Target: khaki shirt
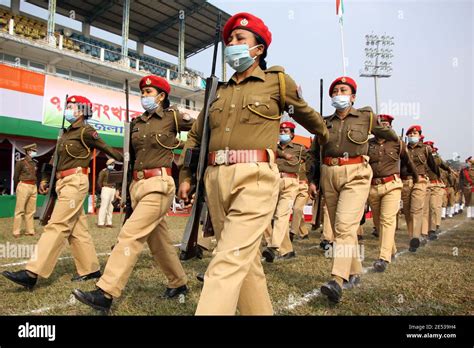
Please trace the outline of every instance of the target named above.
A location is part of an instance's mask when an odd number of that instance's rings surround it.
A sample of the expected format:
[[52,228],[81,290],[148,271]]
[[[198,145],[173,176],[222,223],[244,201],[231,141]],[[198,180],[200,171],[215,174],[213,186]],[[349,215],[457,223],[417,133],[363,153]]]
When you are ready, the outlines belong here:
[[[280,84],[277,72],[285,73],[283,67],[273,67],[264,71],[260,67],[256,67],[249,76],[237,84],[235,75],[226,83],[221,83],[218,88],[216,98],[209,110],[210,139],[209,146],[209,151],[223,150],[227,148],[231,150],[266,149],[276,150],[278,140],[280,120],[278,116],[285,111],[312,134],[317,134],[321,143],[326,143],[328,132],[321,115],[308,105],[302,97],[294,80],[288,75],[284,73],[285,88],[285,101],[284,110],[280,110]],[[188,139],[179,162],[181,167],[187,149],[200,146],[204,119],[202,110],[188,135]],[[181,168],[180,177],[180,182],[191,180],[191,171],[187,168]]]
[[[427,176],[427,167],[431,168],[431,170],[439,176],[439,172],[438,167],[435,162],[433,157],[431,149],[426,145],[421,142],[415,144],[411,144],[407,145],[407,149],[416,167],[418,175]],[[401,176],[414,176],[414,173],[410,171],[411,170],[403,165],[401,172]]]
[[99,189],[105,186],[110,187],[115,187],[115,184],[113,183],[108,184],[108,178],[110,171],[106,168],[105,168],[101,170],[99,174],[97,183]]
[[[300,172],[302,164],[305,162],[307,154],[306,148],[302,145],[291,142],[284,147],[280,144],[278,144],[277,149],[277,156],[276,161],[279,171],[285,173],[293,173],[297,174]],[[293,157],[289,160],[285,159],[285,155],[289,155]]]
[[336,112],[332,115],[325,118],[326,124],[329,131],[329,140],[327,144],[323,146],[323,157],[354,157],[362,155],[367,155],[368,151],[368,145],[369,135],[373,134],[380,138],[394,141],[398,141],[398,136],[391,128],[383,127],[378,124],[378,118],[374,115],[370,107],[365,107],[360,109],[351,108],[349,114],[343,119],[339,118]]
[[15,187],[19,181],[26,181],[37,180],[37,162],[29,157],[24,157],[16,162],[14,172],[14,179]]
[[441,177],[441,169],[445,171],[450,171],[450,169],[446,162],[444,162],[440,156],[438,154],[434,153],[432,156],[438,168],[438,172],[437,174],[430,169],[430,167],[427,167],[427,174],[430,180],[442,180]]
[[[58,157],[59,155],[57,170],[57,172],[79,167],[87,168],[92,158],[93,153],[92,150],[97,149],[109,155],[118,161],[123,161],[123,155],[108,145],[103,141],[94,127],[84,122],[82,125],[69,126],[65,131],[63,135],[58,141]],[[47,182],[49,179],[46,174],[42,180]]]
[[371,165],[373,172],[373,178],[380,178],[387,177],[394,174],[400,174],[400,169],[401,163],[410,168],[411,172],[417,173],[416,167],[408,154],[406,145],[402,140],[394,141],[387,141],[383,139],[374,138],[369,141],[368,155],[370,158],[369,164]]
[[[186,119],[178,110],[171,108],[164,110],[157,110],[154,114],[150,115],[146,112],[132,121],[131,128],[131,141],[133,170],[138,170],[167,167],[171,168],[173,160],[173,149],[179,145],[179,141],[176,137],[179,132],[189,130],[194,122],[192,119]],[[176,120],[174,116],[176,113]]]

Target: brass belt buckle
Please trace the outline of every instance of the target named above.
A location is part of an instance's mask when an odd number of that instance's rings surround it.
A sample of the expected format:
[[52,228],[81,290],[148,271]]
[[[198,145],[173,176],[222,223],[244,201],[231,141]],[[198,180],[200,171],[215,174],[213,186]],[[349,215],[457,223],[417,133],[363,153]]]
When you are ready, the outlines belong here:
[[224,150],[219,150],[215,152],[215,158],[214,163],[217,165],[221,165],[226,163],[226,151]]
[[331,165],[334,166],[338,165],[339,163],[339,158],[335,157],[337,158],[331,158]]
[[143,171],[137,171],[137,178],[140,180],[144,179],[145,176]]

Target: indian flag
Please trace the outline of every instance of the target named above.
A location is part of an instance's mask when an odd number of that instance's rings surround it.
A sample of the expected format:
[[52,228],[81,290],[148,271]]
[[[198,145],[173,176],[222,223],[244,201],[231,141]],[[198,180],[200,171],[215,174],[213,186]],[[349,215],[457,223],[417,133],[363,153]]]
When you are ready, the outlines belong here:
[[339,21],[341,22],[341,24],[343,23],[343,19],[344,9],[343,0],[336,0],[336,15],[340,16],[339,17]]

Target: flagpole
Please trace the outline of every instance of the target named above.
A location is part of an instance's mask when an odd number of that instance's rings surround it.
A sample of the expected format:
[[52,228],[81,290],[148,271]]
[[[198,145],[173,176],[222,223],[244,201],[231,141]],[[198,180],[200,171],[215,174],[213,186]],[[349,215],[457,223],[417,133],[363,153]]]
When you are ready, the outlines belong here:
[[343,25],[342,18],[340,18],[339,23],[340,23],[341,41],[342,56],[343,70],[343,76],[346,76],[345,58],[344,40]]

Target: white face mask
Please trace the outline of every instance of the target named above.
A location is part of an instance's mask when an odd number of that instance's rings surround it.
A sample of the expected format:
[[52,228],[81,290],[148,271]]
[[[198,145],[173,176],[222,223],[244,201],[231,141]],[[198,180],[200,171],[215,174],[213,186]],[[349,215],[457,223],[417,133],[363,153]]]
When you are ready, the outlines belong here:
[[114,165],[109,165],[106,167],[110,170],[113,170],[114,169]]
[[37,156],[37,152],[35,151],[31,151],[29,154],[31,158],[33,158]]
[[338,110],[342,110],[347,108],[351,106],[351,95],[338,95],[333,97],[332,98],[332,106],[336,108]]

